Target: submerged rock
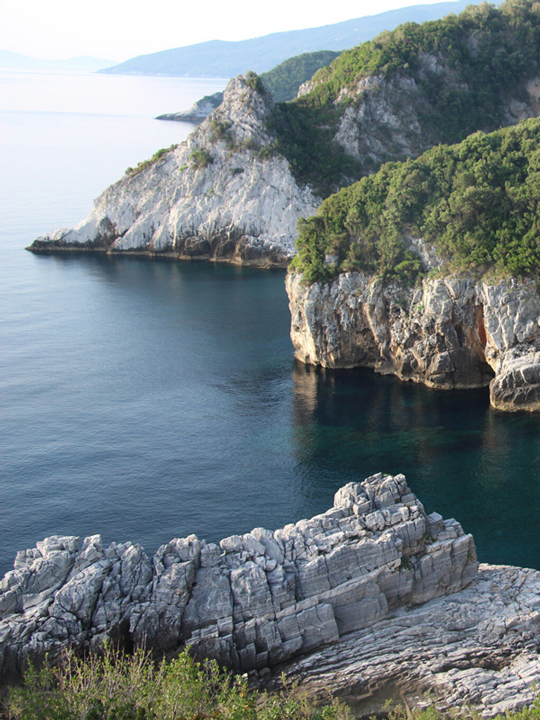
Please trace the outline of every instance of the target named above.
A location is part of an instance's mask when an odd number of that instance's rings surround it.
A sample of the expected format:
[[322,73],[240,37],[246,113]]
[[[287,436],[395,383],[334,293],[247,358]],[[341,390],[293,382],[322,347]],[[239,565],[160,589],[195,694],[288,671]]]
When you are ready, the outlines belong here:
[[244,535],[226,538],[218,545],[198,540],[194,535],[167,543],[150,560],[139,545],[113,543],[106,549],[99,538],[52,537],[17,555],[14,568],[0,583],[0,670],[5,676],[19,668],[27,657],[38,658],[58,651],[66,644],[82,649],[95,647],[107,637],[169,653],[188,644],[197,655],[214,657],[227,666],[240,671],[261,670],[338,642],[350,633],[379,623],[397,608],[421,604],[445,594],[458,592],[468,585],[478,571],[474,543],[455,520],[443,520],[439,514],[426,515],[422,505],[410,491],[403,475],[392,477],[378,474],[360,483],[349,483],[336,494],[333,508],[322,514],[272,532],[259,527]]

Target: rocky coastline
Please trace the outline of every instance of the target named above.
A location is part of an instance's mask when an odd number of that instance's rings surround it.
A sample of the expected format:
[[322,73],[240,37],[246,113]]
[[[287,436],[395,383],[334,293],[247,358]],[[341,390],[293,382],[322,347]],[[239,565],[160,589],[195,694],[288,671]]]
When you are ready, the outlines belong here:
[[120,253],[136,253],[152,257],[163,255],[176,259],[216,260],[267,267],[285,267],[293,256],[297,222],[300,217],[312,215],[321,201],[308,186],[300,187],[291,173],[288,161],[272,150],[273,139],[266,127],[266,120],[274,105],[271,95],[256,84],[256,76],[248,75],[232,79],[224,92],[223,101],[191,134],[182,144],[159,152],[150,160],[128,170],[122,179],[107,189],[95,202],[93,212],[75,228],[62,228],[48,236],[39,237],[28,249],[35,253],[77,251]]
[[316,694],[331,691],[351,704],[359,718],[380,711],[387,697],[404,698],[415,707],[425,705],[428,690],[441,708],[468,702],[488,716],[531,703],[540,674],[540,572],[478,564],[473,540],[454,519],[445,520],[435,512],[427,516],[420,501],[412,494],[403,475],[385,476],[380,473],[359,483],[350,483],[337,491],[332,509],[273,532],[259,527],[246,535],[226,538],[216,545],[193,536],[168,542],[150,559],[139,545],[118,542],[104,548],[100,538],[50,537],[16,556],[14,569],[0,582],[0,670],[4,681],[12,680],[27,659],[54,658],[67,644],[80,651],[95,649],[108,637],[129,647],[144,646],[160,654],[172,654],[187,645],[196,656],[212,657],[233,670],[248,673],[253,684],[277,688],[283,673]]
[[[377,372],[424,384],[437,389],[471,388],[489,386],[491,406],[504,411],[538,411],[540,407],[540,297],[535,279],[504,278],[492,282],[465,274],[425,277],[419,286],[412,287],[403,283],[389,282],[362,272],[342,273],[332,282],[305,284],[301,274],[292,272],[287,277],[286,284],[291,310],[291,336],[297,358],[303,362],[330,368],[371,367]],[[413,245],[423,259],[425,271],[437,270],[437,259],[429,255],[421,240],[415,240]]]
[[167,113],[157,116],[157,120],[163,120],[183,122],[193,123],[198,125],[212,113],[223,101],[224,93],[219,91],[211,95],[206,96],[195,102],[188,110],[175,113]]

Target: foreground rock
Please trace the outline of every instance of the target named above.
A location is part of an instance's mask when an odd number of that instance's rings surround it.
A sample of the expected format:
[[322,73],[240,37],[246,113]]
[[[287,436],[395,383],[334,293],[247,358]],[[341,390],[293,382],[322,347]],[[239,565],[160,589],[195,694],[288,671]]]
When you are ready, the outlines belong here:
[[101,194],[88,218],[75,228],[58,230],[51,235],[38,238],[29,249],[38,252],[81,250],[167,255],[174,258],[228,260],[238,263],[285,266],[293,254],[298,218],[312,215],[320,201],[307,187],[299,187],[292,176],[287,160],[273,151],[273,138],[267,133],[265,121],[273,106],[273,100],[256,81],[257,77],[249,74],[230,81],[224,93],[223,103],[181,145],[156,154],[153,159],[127,172],[126,176]]
[[52,657],[68,644],[80,649],[96,647],[107,637],[138,645],[146,643],[159,652],[173,652],[188,643],[199,656],[210,656],[235,669],[249,672],[253,682],[273,689],[281,683],[282,674],[316,694],[327,696],[329,690],[351,704],[358,718],[380,713],[388,698],[419,708],[435,701],[441,709],[469,703],[488,717],[531,704],[540,682],[540,572],[512,567],[477,565],[473,540],[454,519],[444,521],[435,512],[428,517],[400,474],[393,477],[377,475],[357,484],[351,483],[337,492],[332,510],[273,532],[259,528],[245,535],[228,537],[217,546],[191,537],[170,541],[150,560],[138,545],[113,543],[105,549],[99,538],[52,537],[17,555],[14,571],[7,574],[0,585],[0,662],[4,680],[19,671],[26,658]]
[[103,547],[100,538],[52,537],[17,555],[14,570],[5,576],[0,586],[0,670],[5,676],[19,668],[26,657],[42,657],[68,644],[80,649],[98,646],[107,636],[168,653],[188,643],[198,655],[211,656],[237,671],[264,670],[335,643],[351,633],[380,623],[398,607],[422,604],[447,593],[459,592],[471,582],[477,570],[474,542],[454,519],[445,521],[435,513],[427,518],[422,505],[409,490],[404,476],[384,477],[380,474],[359,483],[346,485],[335,496],[334,507],[325,513],[273,532],[259,528],[245,535],[226,538],[218,546],[195,538],[177,539],[161,547],[150,562],[141,547],[128,543]]
[[490,717],[519,709],[531,703],[537,695],[540,681],[540,572],[512,567],[480,565],[479,572],[468,588],[458,593],[437,599],[415,608],[400,608],[375,626],[353,633],[336,644],[286,666],[286,676],[323,697],[328,689],[351,704],[359,716],[368,716],[381,711],[387,698],[422,707],[435,702],[441,710],[467,705],[475,707],[483,714]]
[[[291,335],[297,358],[305,362],[331,368],[343,368],[357,366],[372,367],[378,372],[396,375],[403,380],[411,380],[442,389],[490,386],[491,405],[502,410],[540,410],[540,297],[534,280],[508,279],[492,284],[465,276],[424,279],[420,288],[411,288],[354,272],[341,274],[333,283],[303,285],[301,275],[291,274],[286,278],[292,317]],[[426,270],[431,269],[433,261],[426,258]]]

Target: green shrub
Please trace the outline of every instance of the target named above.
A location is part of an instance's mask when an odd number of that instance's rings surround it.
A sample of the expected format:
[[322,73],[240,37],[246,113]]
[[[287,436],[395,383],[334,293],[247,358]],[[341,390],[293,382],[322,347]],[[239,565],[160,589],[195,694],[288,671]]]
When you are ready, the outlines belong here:
[[220,121],[216,118],[212,118],[210,122],[211,127],[212,131],[212,139],[214,142],[222,140],[226,142],[227,146],[232,147],[234,143],[230,130],[232,123],[228,122]]
[[260,94],[265,94],[266,91],[263,83],[259,75],[254,72],[250,70],[245,74],[244,79],[247,86],[254,91]]
[[168,148],[164,148],[159,150],[148,160],[140,162],[135,168],[129,167],[126,169],[125,173],[130,176],[133,176],[150,167],[157,162],[162,158],[169,152],[174,151],[178,146],[177,144],[173,144]]
[[7,717],[11,720],[203,720],[213,718],[224,720],[347,720],[351,717],[347,707],[333,699],[324,707],[317,707],[306,694],[293,687],[284,689],[281,693],[270,695],[250,691],[244,678],[233,676],[219,668],[215,661],[195,662],[185,651],[169,663],[154,664],[148,654],[138,650],[131,658],[107,647],[102,654],[90,656],[83,660],[68,651],[60,665],[46,666],[40,670],[30,667],[26,673],[23,687],[10,688],[6,703]]
[[403,238],[408,235],[422,238],[433,245],[445,262],[445,271],[467,271],[480,275],[489,271],[502,275],[540,275],[540,119],[532,119],[487,135],[479,131],[455,146],[436,146],[415,160],[386,164],[375,174],[365,178],[325,200],[315,217],[300,221],[297,258],[293,267],[305,273],[306,282],[328,280],[330,270],[324,263],[325,254],[339,255],[338,272],[357,269],[413,283],[422,268],[418,256],[409,250]]
[[200,148],[191,153],[191,159],[193,160],[193,164],[196,169],[204,168],[208,166],[213,163],[213,158],[207,150],[203,148]]

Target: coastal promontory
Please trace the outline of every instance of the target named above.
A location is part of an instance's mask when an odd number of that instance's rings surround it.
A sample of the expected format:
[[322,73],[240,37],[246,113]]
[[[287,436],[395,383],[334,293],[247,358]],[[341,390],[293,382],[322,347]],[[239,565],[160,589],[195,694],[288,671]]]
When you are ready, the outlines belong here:
[[189,647],[194,656],[216,658],[223,666],[249,674],[252,683],[274,689],[287,676],[316,695],[331,692],[350,703],[359,717],[381,711],[388,697],[423,706],[428,691],[441,708],[468,702],[487,715],[523,707],[533,700],[540,677],[537,647],[540,640],[540,572],[509,567],[478,565],[473,538],[455,520],[427,514],[402,475],[391,476],[380,473],[358,483],[350,483],[337,491],[332,508],[321,514],[274,531],[259,528],[212,544],[193,536],[169,541],[150,559],[141,546],[126,542],[104,546],[100,537],[50,537],[17,554],[14,569],[0,582],[0,669],[4,679],[13,678],[27,660],[54,659],[67,646],[79,651],[97,650],[108,638],[128,648],[143,646],[159,655]]
[[462,14],[418,25],[409,23],[343,53],[301,87],[295,101],[275,103],[258,76],[250,72],[229,82],[222,104],[180,145],[157,153],[134,168],[96,200],[93,212],[75,228],[64,228],[35,240],[30,249],[36,252],[84,250],[218,260],[265,265],[284,265],[293,257],[298,218],[313,215],[324,197],[378,170],[386,162],[415,157],[438,143],[454,143],[479,130],[487,132],[539,114],[540,19],[533,2],[506,2],[498,8],[485,4],[468,8]]
[[537,270],[539,263],[537,147],[540,139],[540,121],[535,119],[490,134],[476,133],[457,145],[436,147],[415,160],[384,166],[379,172],[325,200],[315,217],[303,222],[299,240],[299,251],[287,281],[292,313],[292,337],[298,359],[331,368],[363,366],[442,389],[490,386],[491,405],[502,410],[540,410],[540,301]]

